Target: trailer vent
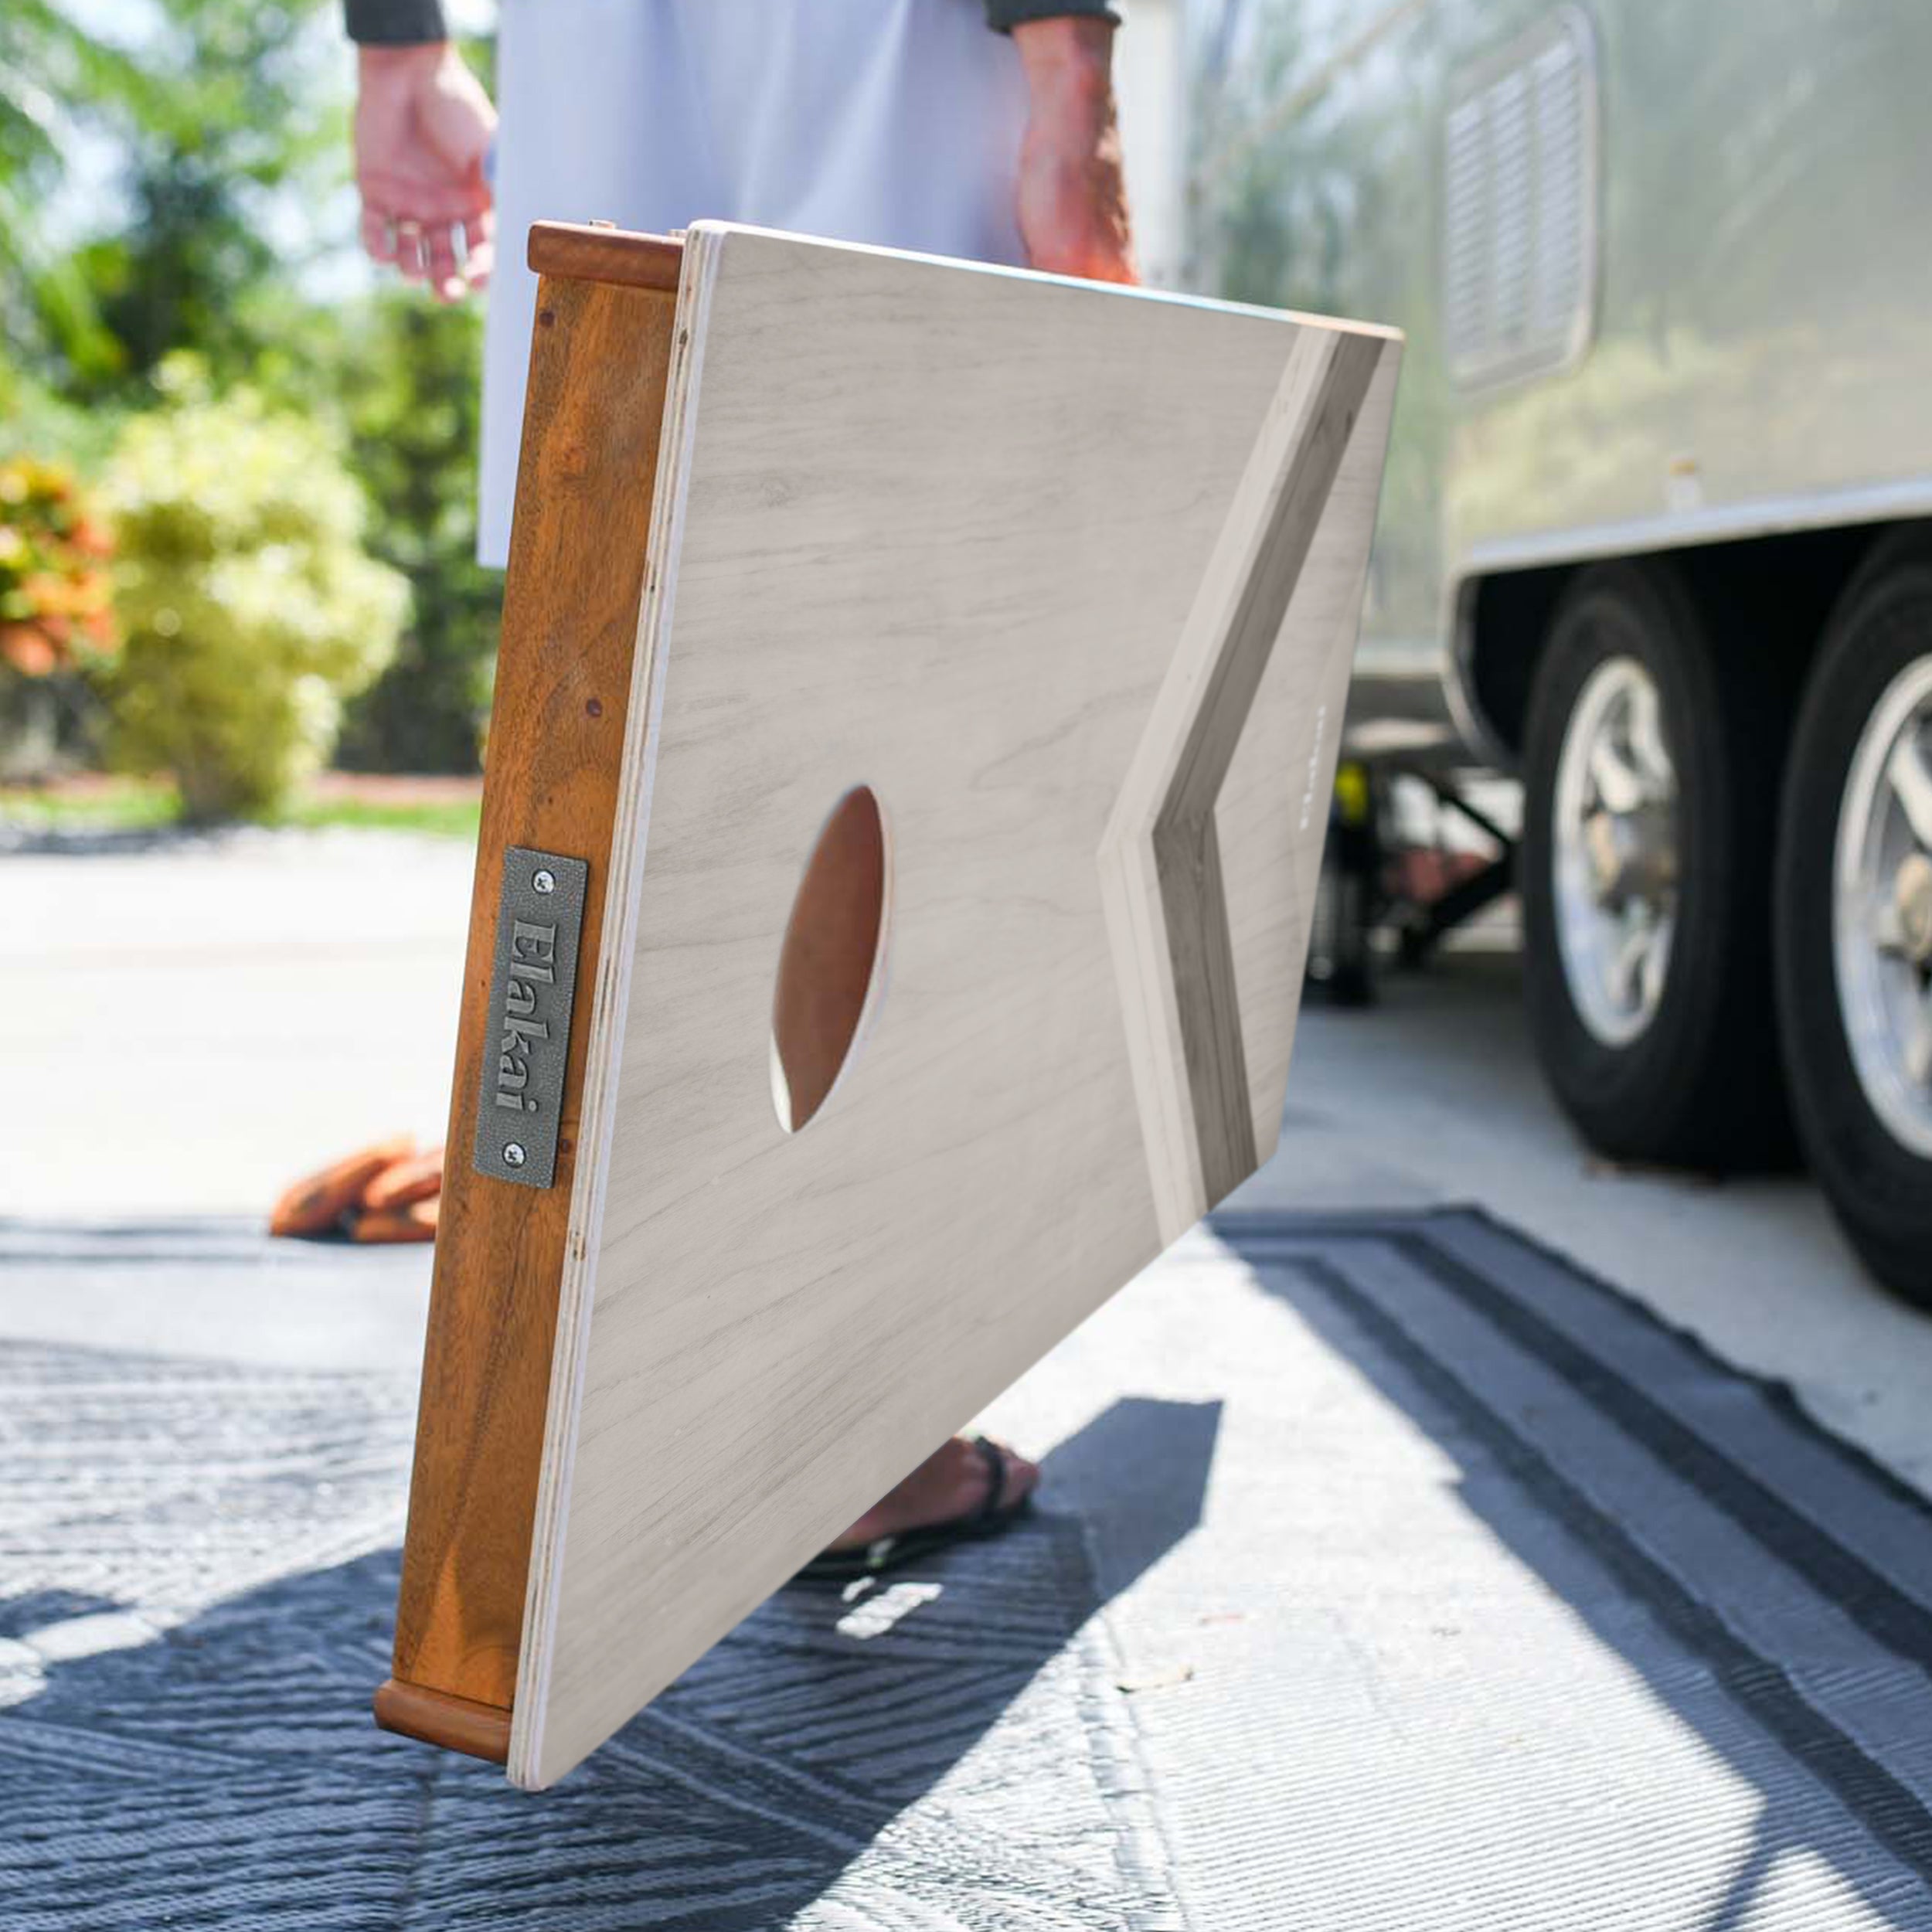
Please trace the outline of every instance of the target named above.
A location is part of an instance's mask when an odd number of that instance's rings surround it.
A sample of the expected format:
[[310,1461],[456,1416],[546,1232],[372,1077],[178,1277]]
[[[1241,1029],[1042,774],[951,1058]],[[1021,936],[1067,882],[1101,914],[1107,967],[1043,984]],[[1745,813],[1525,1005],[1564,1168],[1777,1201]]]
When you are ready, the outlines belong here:
[[1550,371],[1575,362],[1590,341],[1596,295],[1598,123],[1594,43],[1587,16],[1573,7],[1551,15],[1496,56],[1461,77],[1450,88],[1444,152],[1444,318],[1449,368],[1455,381],[1471,387]]

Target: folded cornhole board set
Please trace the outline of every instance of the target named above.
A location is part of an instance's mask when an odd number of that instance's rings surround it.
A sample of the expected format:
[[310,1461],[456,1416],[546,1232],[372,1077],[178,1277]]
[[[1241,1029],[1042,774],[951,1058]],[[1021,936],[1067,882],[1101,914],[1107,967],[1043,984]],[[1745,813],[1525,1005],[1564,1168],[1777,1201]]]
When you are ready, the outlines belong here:
[[541,1788],[565,1774],[1266,1158],[1275,1143],[1399,357],[1391,332],[708,223],[675,240],[546,225],[530,238],[539,286],[393,1660],[376,1706],[384,1725],[506,1763],[515,1784]]

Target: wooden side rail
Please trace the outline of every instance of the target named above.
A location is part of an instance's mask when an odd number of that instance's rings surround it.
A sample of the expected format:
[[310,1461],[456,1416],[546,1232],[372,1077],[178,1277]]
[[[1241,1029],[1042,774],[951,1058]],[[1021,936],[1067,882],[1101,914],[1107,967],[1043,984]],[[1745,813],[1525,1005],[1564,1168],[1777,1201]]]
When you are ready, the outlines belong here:
[[[506,1759],[588,1039],[598,990],[605,893],[657,459],[672,356],[680,240],[542,223],[531,231],[529,260],[540,274],[473,897],[391,1679],[376,1694],[376,1718],[383,1726],[498,1762]],[[471,1162],[478,1087],[492,1042],[488,1009],[503,854],[520,845],[584,859],[590,867],[553,1185],[538,1190],[477,1174]]]

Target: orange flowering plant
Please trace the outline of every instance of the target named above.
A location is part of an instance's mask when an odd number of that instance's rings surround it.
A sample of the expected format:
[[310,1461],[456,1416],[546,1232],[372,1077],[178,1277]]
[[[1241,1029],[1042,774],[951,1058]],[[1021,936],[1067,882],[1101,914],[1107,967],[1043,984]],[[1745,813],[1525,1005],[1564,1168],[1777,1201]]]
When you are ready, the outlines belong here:
[[60,465],[19,455],[0,461],[0,663],[29,678],[38,679],[111,656],[119,643],[107,563],[114,548],[111,532],[93,509],[71,472]]

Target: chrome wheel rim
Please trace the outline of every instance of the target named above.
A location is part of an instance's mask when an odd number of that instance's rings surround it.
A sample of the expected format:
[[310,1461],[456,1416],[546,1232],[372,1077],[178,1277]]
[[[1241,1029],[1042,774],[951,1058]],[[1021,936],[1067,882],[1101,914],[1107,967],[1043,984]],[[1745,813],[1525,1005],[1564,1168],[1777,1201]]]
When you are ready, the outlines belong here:
[[1606,1046],[1627,1047],[1652,1023],[1662,998],[1677,917],[1679,867],[1678,788],[1675,772],[1664,739],[1658,689],[1648,670],[1634,657],[1607,658],[1588,677],[1572,710],[1559,757],[1553,802],[1553,906],[1559,947],[1572,1002],[1588,1031]]
[[1840,1013],[1855,1070],[1868,1102],[1894,1138],[1917,1155],[1932,1158],[1932,655],[1910,664],[1889,685],[1869,718],[1853,754],[1838,815],[1832,904],[1834,949]]

